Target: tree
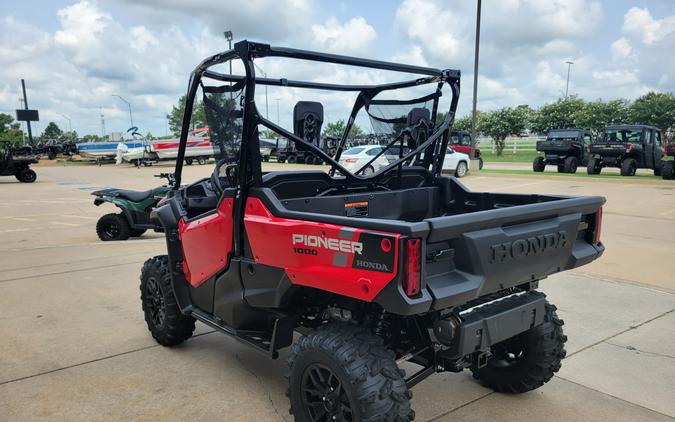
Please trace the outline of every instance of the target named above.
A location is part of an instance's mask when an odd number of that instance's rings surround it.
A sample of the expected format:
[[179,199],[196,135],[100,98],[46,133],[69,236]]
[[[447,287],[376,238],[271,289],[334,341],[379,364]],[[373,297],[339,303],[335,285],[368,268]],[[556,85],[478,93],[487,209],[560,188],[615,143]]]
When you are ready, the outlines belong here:
[[502,155],[505,144],[505,138],[512,134],[521,132],[526,128],[528,107],[519,106],[515,108],[506,107],[498,110],[486,113],[481,123],[481,132],[486,135],[492,138],[496,148],[497,155]]
[[579,113],[583,112],[585,105],[585,101],[575,96],[568,96],[570,97],[560,99],[554,103],[544,105],[532,115],[530,126],[534,132],[544,132],[550,129],[558,129],[578,127]]
[[61,138],[64,132],[59,128],[57,124],[51,121],[46,127],[40,137],[44,140],[57,140]]
[[[346,125],[344,120],[339,120],[327,124],[322,134],[323,136],[328,137],[328,136],[337,138],[341,137],[345,129]],[[351,139],[352,138],[360,136],[364,134],[363,130],[355,123],[354,123],[351,128],[348,135]]]
[[23,141],[23,133],[20,127],[20,123],[15,123],[14,118],[10,115],[4,113],[0,113],[0,141],[6,141],[12,143],[19,143]]
[[620,99],[605,102],[598,100],[593,102],[585,103],[583,107],[575,113],[574,122],[575,126],[584,129],[590,129],[596,135],[602,131],[606,125],[616,123],[626,123],[631,121],[629,114],[629,109],[630,103],[626,100]]
[[84,135],[82,139],[83,142],[96,142],[103,141],[103,138],[97,135],[87,134],[88,135]]
[[[471,129],[472,117],[471,115],[467,115],[459,118],[456,118],[453,125],[453,130],[462,131],[470,131]],[[442,117],[445,118],[445,116]]]
[[647,124],[655,126],[661,129],[665,132],[672,132],[675,128],[675,96],[671,93],[658,93],[652,91],[636,99],[630,107],[629,113],[633,123]]
[[149,140],[153,140],[156,138],[150,133],[152,132],[149,132],[145,135],[144,139]]
[[66,141],[76,142],[79,138],[77,132],[75,131],[70,131],[68,132],[64,132],[60,138],[59,137],[59,141],[63,142]]
[[[172,106],[171,112],[166,115],[170,130],[173,132],[174,136],[179,136],[182,126],[183,118],[185,111],[186,96],[184,95],[179,98],[177,105]],[[198,127],[206,127],[206,114],[203,102],[195,98],[195,103],[193,108],[193,112],[191,118],[191,129],[194,129]]]

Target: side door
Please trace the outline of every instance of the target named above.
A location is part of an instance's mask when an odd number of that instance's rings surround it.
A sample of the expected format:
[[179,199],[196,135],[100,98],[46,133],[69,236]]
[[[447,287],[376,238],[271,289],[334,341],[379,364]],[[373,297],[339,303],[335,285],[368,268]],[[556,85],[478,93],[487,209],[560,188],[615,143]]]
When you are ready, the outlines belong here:
[[228,267],[233,247],[233,212],[236,189],[226,188],[215,209],[189,219],[182,218],[178,225],[179,237],[183,253],[183,270],[186,279],[191,286],[196,288]]
[[590,148],[592,141],[592,137],[590,133],[584,133],[583,136],[582,142],[582,146],[583,150],[581,152],[582,163],[583,165],[587,165],[588,159],[590,155]]
[[654,130],[654,149],[653,147],[654,154],[654,162],[657,166],[663,158],[664,152],[664,147],[662,142],[660,130]]
[[644,144],[643,157],[644,162],[643,164],[645,168],[654,168],[654,141],[653,137],[654,135],[652,129],[645,129],[644,135],[644,139],[643,146]]

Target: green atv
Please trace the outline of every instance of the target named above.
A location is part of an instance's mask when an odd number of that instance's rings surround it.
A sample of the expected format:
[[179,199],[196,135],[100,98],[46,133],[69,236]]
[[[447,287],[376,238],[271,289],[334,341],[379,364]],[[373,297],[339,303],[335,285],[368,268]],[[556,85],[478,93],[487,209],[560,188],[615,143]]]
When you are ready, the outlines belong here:
[[96,231],[99,238],[103,241],[126,240],[130,237],[139,237],[149,229],[160,231],[162,230],[151,222],[149,217],[150,212],[171,188],[174,183],[173,173],[162,173],[154,177],[166,178],[169,184],[145,191],[136,191],[110,188],[91,192],[96,197],[94,205],[98,206],[106,202],[114,204],[123,211],[119,213],[110,213],[101,217],[96,224]]

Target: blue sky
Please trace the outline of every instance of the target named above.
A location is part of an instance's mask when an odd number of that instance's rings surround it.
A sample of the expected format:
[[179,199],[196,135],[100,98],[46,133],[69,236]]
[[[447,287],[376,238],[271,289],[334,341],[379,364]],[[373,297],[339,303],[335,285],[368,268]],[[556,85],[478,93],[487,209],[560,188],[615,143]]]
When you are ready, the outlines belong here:
[[[470,110],[475,16],[475,2],[469,0],[331,1],[309,0],[251,0],[244,2],[201,0],[157,0],[61,1],[17,1],[5,4],[0,12],[0,112],[12,113],[18,105],[19,78],[27,78],[30,105],[40,109],[41,121],[36,125],[39,133],[51,119],[62,127],[68,126],[62,114],[68,115],[79,134],[101,133],[100,114],[105,115],[106,131],[124,131],[128,126],[127,107],[111,94],[121,94],[133,104],[135,122],[143,132],[166,133],[165,115],[184,90],[190,70],[204,57],[227,47],[221,31],[232,28],[236,39],[246,38],[275,44],[442,67],[460,68],[463,73],[463,92],[458,113],[463,116]],[[535,106],[554,101],[564,93],[567,60],[574,60],[570,81],[570,92],[586,99],[634,98],[650,90],[675,91],[675,0],[550,0],[484,0],[478,106],[484,110],[526,103]],[[335,72],[305,67],[287,67],[271,61],[265,69],[276,76],[317,79],[336,78]],[[348,111],[348,100],[340,97],[326,107],[331,119],[342,118]],[[290,110],[298,96],[274,95],[281,98],[281,121],[290,121]],[[338,73],[338,78],[377,79],[379,75]]]

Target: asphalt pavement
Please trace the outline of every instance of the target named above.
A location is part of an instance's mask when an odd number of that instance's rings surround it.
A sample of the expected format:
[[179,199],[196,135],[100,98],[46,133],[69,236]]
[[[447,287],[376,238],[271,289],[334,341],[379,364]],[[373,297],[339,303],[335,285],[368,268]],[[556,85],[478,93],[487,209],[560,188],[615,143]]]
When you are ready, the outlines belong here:
[[[12,178],[0,178],[0,240],[0,309],[0,419],[10,421],[188,420],[267,421],[290,420],[284,378],[286,350],[274,361],[201,324],[194,337],[180,347],[166,348],[157,345],[148,333],[140,307],[138,281],[141,264],[151,256],[165,253],[163,235],[152,233],[124,242],[99,242],[93,228],[98,217],[114,209],[94,206],[90,191],[107,186],[146,190],[160,182],[151,175],[171,169],[104,166],[42,166],[37,166],[38,181],[33,185],[19,184]],[[602,235],[607,251],[600,260],[574,271],[558,274],[540,283],[566,323],[567,355],[560,372],[548,384],[533,392],[517,396],[494,393],[475,382],[468,372],[437,374],[413,388],[413,405],[419,421],[672,421],[675,416],[675,279],[672,272],[675,247],[675,182],[641,178],[583,178],[571,176],[525,176],[482,173],[461,179],[471,190],[607,196]],[[185,182],[209,175],[212,166],[186,166]]]

